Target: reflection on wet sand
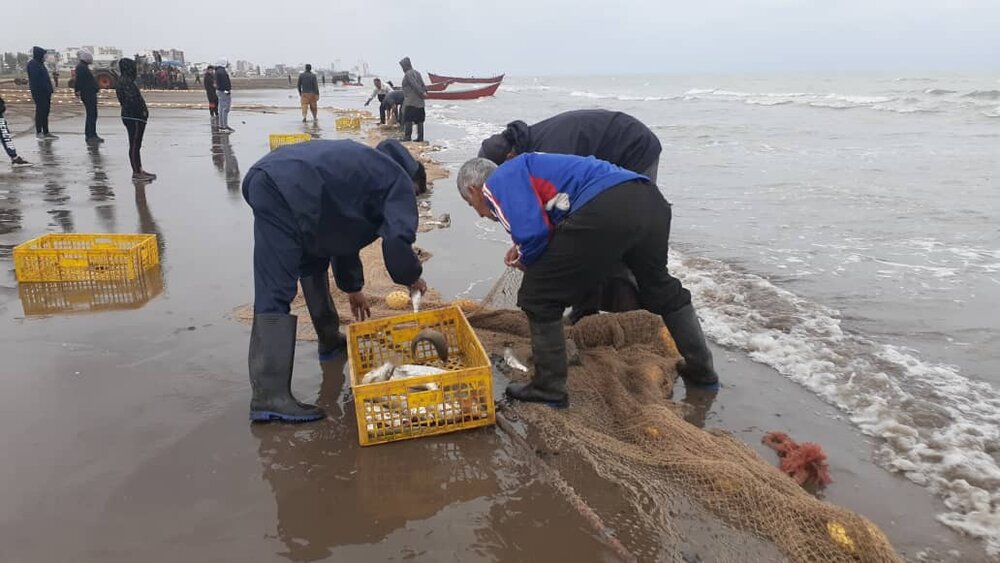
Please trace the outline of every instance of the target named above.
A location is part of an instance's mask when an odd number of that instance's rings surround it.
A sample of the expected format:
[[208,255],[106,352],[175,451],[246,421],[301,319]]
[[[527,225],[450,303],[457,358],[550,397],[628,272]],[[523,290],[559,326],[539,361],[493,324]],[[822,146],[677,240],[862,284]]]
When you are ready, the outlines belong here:
[[149,208],[146,195],[146,183],[142,182],[134,182],[135,194],[135,200],[139,223],[138,228],[140,233],[156,235],[160,262],[163,265],[166,261],[166,257],[165,250],[166,246],[165,239]]
[[87,148],[91,171],[91,176],[89,185],[90,195],[90,201],[96,202],[95,211],[99,222],[105,232],[116,232],[116,209],[113,203],[115,196],[114,191],[105,168],[100,150],[100,145],[94,144],[88,144]]
[[464,456],[461,445],[452,441],[420,440],[360,449],[357,443],[353,409],[344,399],[344,359],[326,363],[318,403],[326,408],[332,420],[295,431],[286,425],[253,425],[250,430],[259,441],[259,455],[264,479],[271,485],[277,505],[277,535],[288,550],[281,555],[293,561],[315,561],[330,557],[338,546],[377,543],[410,522],[428,519],[452,504],[493,495],[497,489],[497,483],[488,464],[489,456]]
[[161,293],[163,289],[163,278],[161,268],[157,266],[140,274],[136,279],[127,281],[44,282],[32,283],[19,283],[18,290],[25,316],[36,316],[137,309]]
[[228,192],[232,195],[240,196],[240,189],[241,175],[238,161],[230,141],[229,135],[221,134],[216,130],[213,129],[211,150],[213,163],[218,171],[223,174]]
[[46,179],[43,190],[43,201],[52,206],[47,211],[52,219],[51,226],[60,228],[64,232],[68,233],[76,231],[71,210],[62,208],[62,204],[66,203],[70,198],[65,186],[61,159],[55,154],[52,142],[44,142],[39,144],[39,162],[46,170],[45,175]]

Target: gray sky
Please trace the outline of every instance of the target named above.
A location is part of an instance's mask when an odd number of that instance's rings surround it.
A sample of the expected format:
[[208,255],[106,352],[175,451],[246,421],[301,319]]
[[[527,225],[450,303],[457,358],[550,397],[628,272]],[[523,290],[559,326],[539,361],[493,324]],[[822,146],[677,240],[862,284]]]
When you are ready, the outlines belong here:
[[365,59],[375,72],[396,73],[400,56],[409,55],[418,70],[445,73],[573,74],[905,70],[1000,70],[1000,0],[501,0],[496,2],[479,0],[317,0],[271,1],[175,0],[166,4],[135,0],[52,0],[45,4],[10,2],[3,10],[0,50],[27,50],[34,44],[55,48],[88,44],[112,44],[131,52],[145,48],[182,48],[192,61],[247,59],[266,66],[278,62],[307,62],[324,67],[339,59],[344,68]]

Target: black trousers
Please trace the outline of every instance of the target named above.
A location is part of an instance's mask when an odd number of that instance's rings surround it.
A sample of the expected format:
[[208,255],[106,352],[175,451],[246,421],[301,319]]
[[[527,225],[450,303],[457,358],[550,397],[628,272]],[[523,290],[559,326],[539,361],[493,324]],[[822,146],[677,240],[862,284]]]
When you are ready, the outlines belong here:
[[387,109],[386,104],[383,103],[386,96],[385,94],[379,94],[377,97],[379,104],[380,124],[386,124],[386,113]]
[[559,320],[567,307],[576,305],[622,261],[635,277],[642,307],[660,316],[678,310],[691,302],[690,293],[667,270],[671,208],[658,189],[645,182],[631,181],[613,187],[600,194],[557,226],[542,257],[527,269],[518,296],[518,304],[533,322],[548,322]]
[[97,102],[98,104],[98,97],[96,92],[81,92],[81,100],[84,106],[86,114],[85,121],[85,138],[89,139],[97,137],[96,127],[98,115]]
[[134,175],[142,171],[141,154],[141,150],[142,142],[146,125],[146,121],[133,118],[126,118],[124,116],[122,120],[127,130],[129,142],[129,159]]
[[47,95],[34,99],[36,111],[35,112],[35,121],[36,133],[49,133],[49,126],[48,122],[51,105],[51,95]]

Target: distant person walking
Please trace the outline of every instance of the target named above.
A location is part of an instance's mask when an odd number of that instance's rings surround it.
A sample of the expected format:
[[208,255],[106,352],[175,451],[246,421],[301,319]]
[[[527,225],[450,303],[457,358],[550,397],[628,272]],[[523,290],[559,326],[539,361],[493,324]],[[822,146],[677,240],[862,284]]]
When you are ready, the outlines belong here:
[[0,96],[0,143],[9,158],[10,158],[12,167],[16,168],[23,167],[32,166],[32,164],[20,157],[17,153],[13,144],[12,137],[4,114],[6,109],[5,102]]
[[219,100],[216,89],[215,80],[215,67],[212,65],[208,65],[204,74],[203,81],[203,85],[207,96],[211,122],[213,127],[218,125],[218,108]]
[[232,100],[231,91],[232,90],[230,78],[226,69],[228,62],[224,59],[220,59],[215,69],[215,84],[218,101],[218,125],[220,132],[227,133],[231,133],[236,130],[228,126],[228,118],[231,107]]
[[54,89],[49,73],[44,63],[46,51],[43,47],[34,46],[32,52],[33,59],[27,64],[27,71],[30,90],[35,106],[35,118],[36,138],[49,140],[59,138],[50,133],[48,120],[51,106],[51,100]]
[[307,120],[307,112],[311,111],[314,123],[319,121],[317,116],[319,93],[319,88],[316,75],[312,72],[312,68],[311,64],[306,64],[304,72],[299,75],[298,79],[297,88],[300,95],[300,100],[302,112],[302,121],[304,124]]
[[386,96],[390,91],[389,87],[383,84],[379,77],[373,80],[374,88],[372,94],[365,102],[365,106],[368,106],[373,99],[377,97],[379,102],[380,124],[386,124],[386,109],[382,103],[385,100]]
[[149,115],[147,106],[136,82],[137,76],[137,66],[134,60],[127,58],[123,58],[118,61],[120,76],[116,90],[117,97],[121,107],[121,117],[128,134],[129,144],[129,158],[133,173],[132,179],[139,181],[151,181],[156,178],[155,174],[148,173],[143,169],[141,159],[141,150],[142,142]]
[[417,142],[424,142],[425,100],[427,93],[421,74],[413,68],[409,57],[405,57],[399,62],[405,74],[402,83],[402,88],[404,95],[402,120],[404,124],[403,141],[411,141],[413,124],[417,125]]
[[324,72],[322,75],[321,73],[321,81],[323,86],[327,85],[326,84],[326,77]]
[[74,91],[83,104],[86,112],[85,125],[85,142],[92,144],[104,143],[103,139],[97,135],[96,129],[98,114],[97,106],[99,87],[90,67],[93,62],[93,55],[88,51],[82,50],[78,52],[79,62],[75,69]]

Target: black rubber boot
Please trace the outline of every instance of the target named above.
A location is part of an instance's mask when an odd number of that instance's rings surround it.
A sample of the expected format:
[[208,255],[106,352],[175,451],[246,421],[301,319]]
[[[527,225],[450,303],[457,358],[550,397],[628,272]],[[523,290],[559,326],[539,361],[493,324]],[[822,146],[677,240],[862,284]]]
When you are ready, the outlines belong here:
[[700,323],[693,305],[689,304],[684,307],[662,317],[678,349],[684,360],[679,366],[678,370],[686,385],[690,385],[709,390],[717,390],[720,386],[718,376],[714,368],[712,356],[701,328]]
[[275,420],[290,422],[305,422],[323,419],[325,415],[323,410],[313,405],[300,403],[292,396],[290,387],[294,359],[297,317],[285,314],[261,314],[254,317],[251,334],[249,354],[249,371],[253,394],[250,407],[250,420],[260,422]]
[[424,142],[424,123],[417,123],[416,125],[417,137],[416,142]]
[[534,361],[534,375],[529,383],[513,383],[507,386],[505,394],[512,399],[529,402],[541,402],[553,407],[564,408],[569,407],[569,398],[566,390],[567,368],[566,345],[562,319],[545,323],[530,322],[530,327]]
[[300,282],[310,316],[318,337],[319,361],[324,362],[329,361],[346,350],[347,341],[344,335],[340,333],[339,324],[339,318],[330,293],[329,280],[326,271],[307,277],[301,278]]
[[413,122],[405,121],[403,127],[403,141],[411,141]]

